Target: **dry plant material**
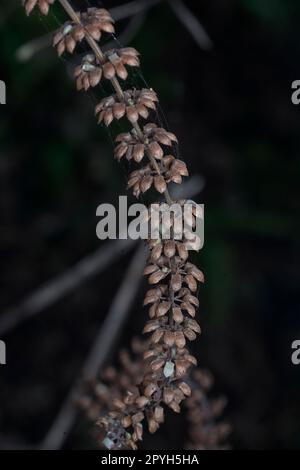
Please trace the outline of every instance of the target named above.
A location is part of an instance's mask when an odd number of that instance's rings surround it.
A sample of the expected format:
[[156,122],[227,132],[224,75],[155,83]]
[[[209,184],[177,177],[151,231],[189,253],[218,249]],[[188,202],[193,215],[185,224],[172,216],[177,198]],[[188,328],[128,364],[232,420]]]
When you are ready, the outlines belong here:
[[[196,295],[199,283],[204,283],[204,275],[195,265],[188,261],[190,241],[186,238],[176,240],[176,216],[173,216],[169,227],[163,227],[163,232],[169,230],[169,239],[158,238],[148,240],[149,258],[145,271],[150,287],[145,296],[144,305],[148,307],[150,320],[145,324],[144,333],[151,334],[147,349],[143,353],[143,365],[140,370],[138,385],[123,387],[123,393],[110,404],[107,415],[97,421],[106,431],[105,445],[112,449],[135,449],[142,438],[146,421],[150,433],[154,433],[164,420],[164,406],[179,414],[183,401],[190,397],[191,390],[188,384],[190,368],[198,363],[189,350],[188,343],[195,340],[201,329],[195,317],[199,302]],[[88,8],[86,12],[76,12],[68,0],[57,0],[68,14],[68,21],[55,33],[53,44],[59,56],[65,53],[74,53],[77,44],[83,41],[91,49],[74,72],[77,90],[87,90],[98,85],[101,80],[109,81],[115,91],[112,95],[104,98],[96,107],[98,122],[108,126],[115,120],[126,118],[130,126],[128,131],[116,136],[114,154],[117,160],[125,159],[134,161],[138,168],[129,175],[128,186],[136,197],[153,187],[159,195],[163,194],[167,204],[177,203],[182,205],[186,201],[172,201],[168,188],[170,182],[180,184],[188,172],[185,163],[171,155],[178,140],[174,134],[152,122],[151,112],[155,112],[158,101],[156,93],[151,89],[123,89],[120,83],[128,77],[129,68],[140,66],[139,53],[131,47],[110,50],[103,52],[98,43],[103,34],[114,33],[113,19],[105,9]],[[28,14],[37,5],[43,14],[47,13],[53,1],[49,0],[28,1],[24,4]],[[190,224],[195,226],[195,212],[191,216]]]
[[[188,439],[184,445],[184,449],[195,450],[218,450],[227,449],[226,440],[231,430],[228,424],[220,420],[226,404],[226,399],[222,397],[212,399],[208,397],[213,381],[211,374],[204,370],[194,370],[188,382],[180,381],[179,390],[187,397],[185,401],[185,411]],[[82,397],[77,404],[84,413],[89,421],[95,422],[99,416],[104,416],[122,406],[124,394],[131,392],[134,396],[143,380],[144,372],[144,363],[140,358],[148,349],[148,343],[136,339],[132,342],[131,353],[123,349],[119,355],[120,368],[108,367],[102,372],[100,380],[92,381],[84,386]],[[114,439],[115,432],[121,431],[119,427],[106,434],[100,429],[95,432],[95,437],[107,447],[115,448]],[[163,407],[157,406],[151,425],[154,431],[163,420],[164,416]],[[139,397],[136,401],[139,408],[142,409],[149,404],[149,397]],[[171,403],[174,395],[172,388],[165,390],[164,398],[166,402]],[[123,423],[125,429],[131,426],[132,420],[131,416],[124,416]],[[136,425],[137,433],[141,433],[141,425]],[[151,384],[148,388],[149,394],[153,391]],[[141,417],[137,411],[136,421]]]

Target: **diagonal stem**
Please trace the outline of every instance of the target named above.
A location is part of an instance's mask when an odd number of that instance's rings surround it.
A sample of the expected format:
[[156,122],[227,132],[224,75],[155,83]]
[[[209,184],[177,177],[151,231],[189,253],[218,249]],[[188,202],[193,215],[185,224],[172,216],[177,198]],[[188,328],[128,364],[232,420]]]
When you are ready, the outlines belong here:
[[[100,62],[102,64],[105,60],[105,56],[102,51],[97,42],[87,33],[86,35],[86,39],[91,48]],[[81,25],[81,21],[79,17],[71,5],[68,0],[59,0],[62,6],[71,19],[76,23]],[[117,78],[113,77],[111,80],[112,85],[118,97],[122,101],[124,101],[124,93],[120,84]],[[146,150],[147,155],[153,166],[159,175],[160,174],[160,170],[159,166],[154,158],[150,154],[148,150]],[[143,140],[143,133],[138,123],[133,123],[134,130],[135,129],[140,140]],[[170,206],[173,202],[168,189],[164,191],[165,200]]]

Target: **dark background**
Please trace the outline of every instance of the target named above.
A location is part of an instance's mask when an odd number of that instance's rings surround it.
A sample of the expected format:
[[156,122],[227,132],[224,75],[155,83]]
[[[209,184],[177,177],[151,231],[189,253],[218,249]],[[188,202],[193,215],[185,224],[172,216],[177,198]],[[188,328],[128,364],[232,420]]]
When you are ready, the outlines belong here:
[[[166,2],[162,2],[148,12],[142,27],[131,43],[142,53],[142,71],[148,82],[158,93],[170,127],[179,136],[181,157],[187,162],[191,174],[201,174],[206,184],[197,201],[205,203],[205,245],[197,261],[206,274],[206,285],[201,290],[200,320],[204,331],[194,349],[201,366],[209,368],[216,377],[215,393],[225,394],[230,402],[225,417],[234,426],[230,444],[237,449],[275,449],[300,448],[300,368],[291,364],[291,342],[300,338],[299,298],[299,247],[300,109],[291,103],[291,82],[300,78],[300,2],[296,0],[186,0],[186,4],[200,20],[214,43],[213,50],[203,51],[174,15]],[[27,20],[17,0],[0,3],[0,78],[7,82],[7,106],[0,106],[0,287],[0,315],[48,280],[55,277],[100,246],[95,234],[95,209],[102,202],[114,202],[118,194],[125,194],[126,173],[113,159],[110,135],[93,120],[93,96],[76,93],[70,75],[71,59],[59,60],[49,47],[25,63],[18,60],[17,51],[21,45],[58,26],[55,18],[42,19],[37,13]],[[22,323],[1,338],[7,345],[7,366],[0,366],[0,448],[37,445],[45,435],[71,385],[80,374],[80,368],[95,338],[130,259],[129,255],[121,258],[106,271],[34,318]],[[144,446],[150,448],[179,448],[185,431],[181,418],[171,417],[157,435],[145,441]],[[143,288],[135,303],[115,353],[142,329],[147,314],[142,308]],[[80,418],[65,445],[66,449],[89,448],[95,445],[89,437],[88,424]],[[126,29],[127,21],[117,24],[119,31]],[[103,2],[107,8],[123,2]]]

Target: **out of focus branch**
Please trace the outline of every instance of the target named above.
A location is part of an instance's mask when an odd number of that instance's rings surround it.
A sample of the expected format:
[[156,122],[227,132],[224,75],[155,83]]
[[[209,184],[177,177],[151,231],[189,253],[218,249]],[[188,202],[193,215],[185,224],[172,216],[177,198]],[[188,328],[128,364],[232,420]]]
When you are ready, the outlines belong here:
[[[163,0],[136,0],[120,6],[109,9],[110,13],[116,22],[132,16],[133,17],[124,31],[120,36],[120,42],[125,45],[126,45],[133,39],[143,23],[147,10]],[[34,39],[19,47],[16,52],[16,58],[22,62],[26,62],[30,60],[39,52],[50,46],[53,33],[47,34]]]
[[[127,271],[124,276],[124,279],[112,303],[106,318],[102,325],[97,338],[91,351],[86,360],[80,375],[81,380],[86,380],[96,377],[99,370],[104,364],[117,340],[134,300],[142,278],[142,273],[146,259],[146,250],[143,244],[137,250]],[[78,384],[77,380],[68,396],[63,404],[59,413],[40,447],[44,450],[53,450],[60,449],[72,427],[77,414],[74,402],[77,397]]]
[[213,46],[212,42],[205,30],[197,18],[186,6],[182,0],[168,0],[170,6],[176,15],[179,20],[186,28],[199,46],[201,48],[205,50],[210,50]]
[[0,319],[0,336],[3,336],[20,323],[40,313],[74,290],[84,282],[103,271],[122,255],[126,253],[133,245],[135,241],[129,240],[120,240],[107,243],[97,251],[83,258],[77,265],[73,266],[60,276],[50,281],[30,295],[18,305],[9,309],[1,314]]
[[143,11],[148,10],[155,5],[161,2],[163,0],[134,0],[130,2],[110,9],[109,11],[114,20],[118,21],[137,14]]
[[[148,10],[157,4],[161,3],[163,0],[135,0],[110,9],[110,13],[116,22],[131,17],[132,18],[128,25],[120,36],[119,40],[124,45],[129,44],[134,38],[141,26],[146,16]],[[186,6],[182,0],[168,0],[170,6],[179,20],[186,28],[200,47],[205,50],[211,49],[214,45],[205,30],[197,18]],[[18,48],[16,52],[16,57],[19,61],[24,62],[28,61],[39,52],[43,50],[51,44],[52,34],[47,34],[32,40]],[[1,25],[1,17],[0,22]]]

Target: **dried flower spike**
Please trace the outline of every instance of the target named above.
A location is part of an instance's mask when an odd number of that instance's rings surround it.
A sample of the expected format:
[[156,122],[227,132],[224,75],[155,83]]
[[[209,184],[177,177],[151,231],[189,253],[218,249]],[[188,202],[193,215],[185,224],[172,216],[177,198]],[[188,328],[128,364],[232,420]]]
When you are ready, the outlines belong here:
[[[179,216],[176,212],[168,222],[162,222],[157,238],[148,240],[149,258],[145,272],[152,287],[145,295],[144,305],[149,305],[149,319],[143,331],[150,335],[146,349],[140,348],[140,353],[143,358],[136,381],[132,382],[123,376],[122,393],[111,393],[107,414],[98,420],[99,425],[107,431],[103,443],[110,449],[135,449],[142,438],[146,423],[151,433],[156,431],[164,420],[164,404],[178,414],[183,402],[189,394],[188,381],[191,367],[197,365],[197,359],[188,351],[188,342],[194,340],[201,330],[199,324],[194,319],[199,302],[195,296],[199,283],[204,282],[204,276],[198,268],[188,261],[188,249],[191,245],[190,233],[186,232],[181,240],[176,239]],[[188,173],[185,163],[170,154],[170,149],[178,141],[174,134],[152,122],[148,122],[141,126],[140,119],[148,119],[150,110],[156,110],[157,96],[153,90],[135,88],[124,91],[119,80],[125,80],[128,76],[127,67],[139,67],[139,52],[130,47],[103,52],[98,43],[103,32],[110,33],[114,31],[113,20],[105,9],[90,8],[85,12],[75,12],[69,0],[58,0],[70,18],[54,36],[54,44],[60,57],[65,51],[73,53],[77,44],[85,39],[90,50],[75,71],[76,85],[79,90],[97,86],[103,78],[110,81],[115,93],[103,99],[96,109],[98,120],[108,126],[113,120],[126,116],[132,127],[131,131],[120,134],[116,137],[115,157],[119,160],[124,157],[128,160],[133,160],[137,165],[146,157],[147,163],[131,173],[128,183],[137,197],[151,188],[164,195],[167,204],[175,203],[180,208],[186,201],[172,201],[167,185],[172,182],[179,184]],[[26,10],[30,12],[36,4],[46,10],[52,2],[26,2]],[[123,356],[124,365],[128,370],[132,365],[127,355]],[[193,208],[189,222],[194,227],[196,214]],[[105,395],[105,389],[101,386],[96,389],[99,396]],[[156,217],[155,211],[149,211],[147,218]],[[117,381],[117,374],[111,372],[112,379]],[[90,414],[96,412],[95,408],[90,410]]]

